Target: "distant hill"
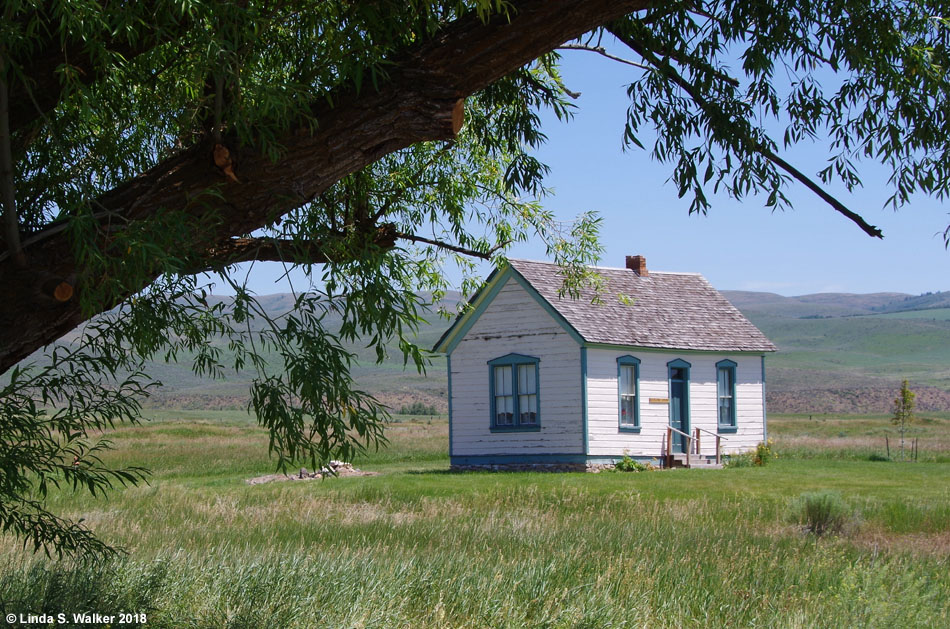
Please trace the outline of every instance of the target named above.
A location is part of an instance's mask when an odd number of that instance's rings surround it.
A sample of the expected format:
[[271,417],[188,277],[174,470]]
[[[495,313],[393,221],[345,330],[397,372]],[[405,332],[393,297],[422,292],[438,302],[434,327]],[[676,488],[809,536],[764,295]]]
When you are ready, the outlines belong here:
[[[786,297],[771,293],[723,290],[723,294],[778,345],[780,351],[767,357],[768,401],[771,412],[823,413],[840,412],[888,412],[901,380],[906,377],[918,394],[918,406],[922,411],[935,410],[950,411],[950,291],[913,295],[898,293],[852,294],[831,293]],[[382,364],[375,364],[375,353],[359,343],[350,348],[358,358],[354,373],[361,386],[395,409],[417,401],[447,409],[445,360],[436,356],[425,375],[403,366],[401,354],[393,349]],[[155,363],[148,368],[165,386],[151,398],[148,405],[179,408],[246,408],[248,384],[256,375],[251,369],[226,374],[223,380],[198,379],[192,374],[186,356],[180,364]],[[431,312],[420,327],[416,343],[429,350],[451,322]],[[293,295],[278,294],[259,297],[261,305],[274,316],[288,311],[293,305]],[[461,296],[455,292],[438,304],[453,312]],[[328,321],[331,328],[339,322]]]
[[[434,357],[425,374],[418,373],[412,363],[405,367],[397,347],[391,347],[383,364],[377,364],[375,350],[356,342],[347,347],[356,357],[353,373],[360,387],[373,393],[386,404],[395,409],[419,401],[443,410],[447,408],[447,388],[444,357]],[[191,370],[192,355],[183,352],[176,363],[154,361],[147,365],[147,372],[163,386],[154,390],[145,405],[150,407],[192,409],[242,409],[247,407],[249,384],[258,375],[250,365],[239,372],[227,371],[221,379],[198,378]],[[436,314],[440,307],[453,313],[461,299],[461,293],[450,291],[443,300],[432,305],[418,331],[415,342],[422,348],[431,349],[451,321]],[[293,309],[294,295],[282,293],[257,297],[259,304],[273,319]],[[330,313],[325,320],[330,331],[337,331],[341,321],[340,316]],[[225,365],[231,353],[223,340],[211,343],[219,348]],[[60,343],[73,343],[79,337],[81,327],[62,338]],[[276,364],[281,359],[274,354],[265,356],[269,363]],[[38,352],[25,361],[45,362]],[[228,297],[210,297],[212,303],[228,302]],[[261,322],[251,322],[251,331],[261,330]],[[423,300],[431,302],[431,296],[422,293]]]
[[881,308],[910,296],[902,293],[877,293],[869,294],[823,293],[791,297],[787,297],[772,293],[744,291],[727,291],[721,291],[726,298],[744,313],[751,312],[758,314],[771,315],[792,318],[827,316],[846,316],[875,313],[875,308]]
[[[793,297],[746,291],[723,291],[724,295],[778,345],[781,351],[767,358],[769,406],[773,412],[827,413],[834,412],[888,412],[902,378],[908,378],[917,391],[920,410],[950,410],[950,291],[915,296],[901,293],[849,294],[826,293]],[[444,360],[436,358],[425,376],[403,367],[399,353],[394,351],[381,366],[374,363],[374,355],[364,347],[354,346],[360,362],[354,373],[362,385],[395,409],[415,401],[447,409]],[[167,387],[153,399],[156,405],[191,407],[246,406],[247,383],[253,373],[231,374],[226,381],[196,380],[184,365],[155,365]],[[428,323],[421,326],[416,343],[429,349],[451,322],[431,314]],[[288,310],[293,302],[291,295],[270,295],[259,299],[272,315]],[[441,305],[451,311],[461,298],[458,293],[447,296]]]
[[783,317],[811,318],[855,316],[916,311],[931,309],[950,308],[950,291],[937,292],[918,295],[891,292],[862,294],[840,293],[822,293],[788,297],[772,293],[760,292],[723,290],[722,293],[738,308],[745,313],[767,314]]
[[[402,406],[418,401],[443,410],[447,409],[447,384],[444,358],[434,357],[425,374],[418,373],[412,363],[404,366],[401,354],[396,347],[391,347],[384,362],[377,365],[375,350],[358,343],[346,347],[357,356],[353,373],[360,387],[374,394],[384,403],[397,410]],[[184,362],[176,365],[155,365],[155,372],[165,385],[148,401],[150,406],[193,409],[208,408],[246,408],[249,382],[257,375],[251,369],[229,374],[222,380],[197,379]],[[432,305],[429,313],[423,313],[427,321],[420,325],[415,341],[421,348],[430,349],[451,322],[437,314],[440,307],[454,313],[461,298],[460,293],[451,291],[441,301]],[[267,313],[274,317],[289,311],[293,307],[294,297],[290,294],[275,294],[258,297],[258,301]],[[327,316],[327,327],[334,331],[340,324],[340,317]],[[422,295],[425,301],[431,301],[431,295]]]
[[918,392],[920,410],[950,410],[950,291],[915,295],[896,293],[855,294],[827,293],[792,297],[744,291],[723,291],[724,295],[779,346],[780,352],[767,358],[769,404],[772,409],[781,412],[887,412],[902,379],[907,378]]

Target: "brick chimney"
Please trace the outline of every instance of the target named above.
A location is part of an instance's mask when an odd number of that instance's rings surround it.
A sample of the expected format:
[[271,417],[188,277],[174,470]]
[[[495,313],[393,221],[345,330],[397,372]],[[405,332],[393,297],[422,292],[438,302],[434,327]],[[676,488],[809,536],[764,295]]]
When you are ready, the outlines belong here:
[[647,277],[649,274],[647,269],[645,256],[638,255],[634,256],[626,256],[626,268],[630,269],[637,273],[640,277]]

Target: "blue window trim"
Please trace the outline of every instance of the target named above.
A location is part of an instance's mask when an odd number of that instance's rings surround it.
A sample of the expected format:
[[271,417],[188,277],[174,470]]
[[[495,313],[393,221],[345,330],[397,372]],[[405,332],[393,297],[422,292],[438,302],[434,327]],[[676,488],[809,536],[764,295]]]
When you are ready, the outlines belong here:
[[[640,433],[641,429],[640,416],[640,395],[639,382],[640,376],[639,372],[641,363],[640,359],[630,355],[625,355],[617,358],[618,417],[618,431],[629,433]],[[621,373],[623,366],[632,366],[634,371],[634,388],[635,400],[633,421],[626,424],[622,423],[622,392],[620,389]]]
[[[490,432],[535,432],[541,430],[541,414],[540,379],[539,358],[513,353],[488,361],[489,368]],[[495,395],[494,382],[495,384],[494,369],[498,366],[511,366],[514,424],[510,426],[496,426],[496,420]],[[519,393],[518,388],[518,365],[533,364],[535,368],[535,390],[537,409],[537,423],[526,425],[520,425]]]
[[686,415],[684,419],[685,426],[683,432],[690,433],[691,426],[690,407],[690,376],[691,364],[683,359],[677,358],[667,363],[668,371],[668,379],[667,377],[669,391],[668,396],[670,399],[668,424],[672,427],[672,414],[673,410],[672,399],[672,370],[675,368],[681,368],[685,370],[684,387],[684,394],[686,410]]
[[[718,433],[737,433],[737,421],[736,376],[737,363],[731,360],[725,359],[716,363],[716,396]],[[723,369],[727,369],[731,371],[731,389],[730,393],[732,397],[731,416],[724,419],[721,415],[721,410],[719,402],[719,371]]]

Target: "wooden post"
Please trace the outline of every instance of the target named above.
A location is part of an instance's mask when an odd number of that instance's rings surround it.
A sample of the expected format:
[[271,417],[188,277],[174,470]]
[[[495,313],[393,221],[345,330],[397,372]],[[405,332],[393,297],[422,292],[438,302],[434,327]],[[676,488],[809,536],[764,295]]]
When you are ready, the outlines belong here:
[[889,439],[887,435],[885,436],[886,448],[887,457],[890,458],[889,441]]
[[716,434],[716,464],[721,466],[721,447],[720,445],[721,439],[720,435]]
[[701,438],[700,429],[696,427],[695,432],[695,438],[696,452],[697,456],[701,456]]
[[666,451],[667,457],[667,467],[672,468],[673,459],[672,442],[672,428],[668,426],[667,435],[667,447]]

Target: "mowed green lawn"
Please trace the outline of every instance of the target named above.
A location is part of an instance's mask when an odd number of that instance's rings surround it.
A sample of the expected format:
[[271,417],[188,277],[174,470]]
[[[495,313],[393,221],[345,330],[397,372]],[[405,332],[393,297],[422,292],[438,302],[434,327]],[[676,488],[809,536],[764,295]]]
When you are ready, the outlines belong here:
[[[776,417],[769,424],[781,457],[765,468],[662,471],[630,474],[448,473],[446,421],[419,418],[390,426],[390,446],[355,463],[379,476],[247,485],[245,479],[275,471],[267,454],[266,435],[241,413],[165,412],[146,425],[115,430],[110,464],[151,467],[152,484],[118,491],[98,500],[62,491],[51,498],[55,511],[82,519],[103,538],[129,552],[104,567],[51,561],[24,553],[8,538],[0,554],[0,602],[3,613],[147,613],[147,627],[715,627],[723,626],[828,627],[950,627],[950,417],[937,417],[915,429],[922,432],[921,463],[869,462],[868,453],[884,452],[883,435],[892,429],[884,417],[842,418]],[[839,491],[852,515],[843,534],[820,539],[804,533],[790,516],[791,504],[802,492],[823,489]]]

